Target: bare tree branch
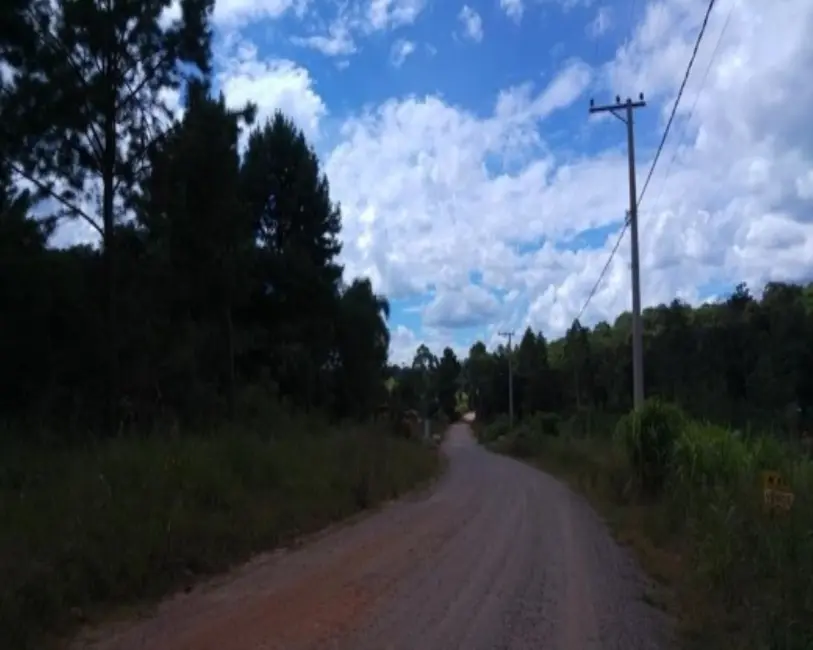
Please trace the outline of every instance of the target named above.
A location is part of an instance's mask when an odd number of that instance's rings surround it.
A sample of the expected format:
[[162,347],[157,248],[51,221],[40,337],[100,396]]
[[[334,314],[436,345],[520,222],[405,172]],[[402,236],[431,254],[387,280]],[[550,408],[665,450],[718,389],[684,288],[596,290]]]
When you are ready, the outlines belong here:
[[[116,111],[120,110],[135,97],[154,76],[158,69],[171,57],[175,55],[171,49],[164,53],[164,54],[148,73],[145,70],[144,76],[139,83],[134,89],[130,89],[129,86],[123,78],[122,81],[128,86],[129,94],[121,99],[117,104]],[[142,61],[137,63],[124,73],[125,76]]]
[[100,236],[104,237],[103,230],[95,220],[87,213],[54,191],[44,183],[28,173],[23,169],[8,159],[6,163],[12,171],[35,185],[40,191],[44,192],[57,201],[69,210],[79,216],[98,232]]

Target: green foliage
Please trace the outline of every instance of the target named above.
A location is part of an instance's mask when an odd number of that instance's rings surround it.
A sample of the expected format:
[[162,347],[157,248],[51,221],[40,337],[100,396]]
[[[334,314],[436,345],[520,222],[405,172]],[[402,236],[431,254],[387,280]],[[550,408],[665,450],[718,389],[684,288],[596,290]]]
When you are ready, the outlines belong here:
[[457,407],[458,378],[461,370],[460,363],[451,348],[446,347],[438,363],[436,374],[437,396],[439,407],[448,420],[456,419]]
[[728,484],[736,481],[742,473],[755,472],[753,450],[745,441],[732,435],[730,431],[714,425],[702,425],[690,421],[684,428],[675,442],[673,454],[674,477],[678,482],[710,489],[717,485]]
[[547,436],[556,436],[560,435],[561,419],[556,413],[536,413],[530,418],[529,426],[534,429]]
[[[693,308],[678,300],[643,310],[646,394],[678,405],[691,417],[738,429],[757,428],[792,438],[813,430],[813,284],[803,285],[775,282],[766,285],[758,301],[743,284],[726,300]],[[536,412],[557,412],[563,417],[563,427],[574,435],[602,435],[612,429],[615,420],[632,410],[631,315],[623,312],[613,323],[600,322],[591,329],[575,321],[561,339],[547,341],[541,332],[526,330],[517,346],[510,350],[501,345],[489,351],[481,341],[473,344],[461,366],[461,382],[480,418],[487,420],[509,412],[509,359],[513,368],[514,413],[519,421]]]
[[375,294],[369,279],[354,281],[344,292],[341,298],[337,332],[338,354],[341,364],[336,374],[334,392],[340,405],[342,415],[362,418],[385,400],[389,394],[381,384],[381,372],[387,361],[390,336],[386,323],[389,312],[389,304],[385,298]]
[[[682,532],[691,539],[693,578],[697,587],[719,594],[730,617],[742,624],[743,638],[757,639],[763,647],[795,649],[809,648],[813,642],[813,626],[809,614],[813,596],[813,586],[806,577],[813,571],[813,499],[813,462],[796,454],[774,438],[760,436],[743,439],[716,427],[691,423],[682,432],[675,449],[675,472],[664,507],[671,511],[671,521],[682,522]],[[791,512],[783,515],[770,516],[763,512],[760,473],[764,469],[778,471],[787,479],[796,496]]]
[[[114,363],[117,373],[116,430],[148,430],[176,422],[192,427],[237,416],[236,396],[248,387],[273,383],[274,396],[296,410],[319,410],[332,417],[365,420],[386,397],[381,388],[389,344],[388,305],[365,278],[343,283],[338,263],[340,210],[330,199],[329,186],[301,130],[280,114],[251,132],[244,160],[237,151],[241,134],[250,124],[251,106],[235,112],[226,107],[223,97],[212,98],[206,80],[188,85],[185,117],[147,147],[145,172],[127,195],[137,219],[114,227],[116,277]],[[14,192],[15,176],[7,171],[0,175],[2,258],[0,265],[0,309],[9,316],[0,322],[4,364],[0,374],[0,417],[34,429],[60,429],[63,436],[85,437],[88,431],[111,433],[106,424],[109,372],[107,279],[108,247],[55,249],[48,246],[49,228],[27,217],[32,197]]]
[[651,493],[655,493],[662,489],[672,468],[675,445],[686,423],[686,416],[678,407],[655,399],[647,401],[639,411],[634,411],[620,420],[616,429],[616,437],[627,453],[631,465],[644,490]]
[[542,451],[544,440],[544,436],[540,430],[531,427],[527,424],[523,424],[507,435],[505,439],[499,442],[496,446],[497,450],[505,451],[519,458],[530,458]]
[[505,416],[498,416],[494,421],[483,427],[478,425],[475,429],[479,441],[496,450],[508,453],[520,457],[526,458],[537,454],[544,445],[546,438],[559,436],[561,423],[558,415],[549,413],[537,413],[523,421],[512,430],[509,425],[509,419]]
[[508,416],[502,415],[497,417],[494,421],[481,428],[481,442],[487,443],[495,441],[510,433],[510,422]]
[[229,564],[404,492],[416,483],[430,478],[438,470],[438,455],[428,448],[369,429],[334,430],[315,437],[305,432],[321,426],[301,418],[291,418],[289,428],[274,438],[237,429],[214,431],[204,436],[168,437],[164,435],[119,438],[79,448],[57,450],[6,445],[0,455],[0,642],[2,648],[38,647],[41,631],[70,623],[71,609],[78,608],[87,613],[100,604],[109,605],[157,595],[197,576],[226,568]]

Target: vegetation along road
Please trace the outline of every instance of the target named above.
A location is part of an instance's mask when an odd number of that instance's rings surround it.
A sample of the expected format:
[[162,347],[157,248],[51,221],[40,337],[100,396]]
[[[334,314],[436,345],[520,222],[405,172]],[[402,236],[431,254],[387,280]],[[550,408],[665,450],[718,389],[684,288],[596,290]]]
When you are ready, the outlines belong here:
[[360,521],[323,536],[294,551],[275,554],[253,562],[226,579],[161,604],[154,616],[121,629],[102,631],[95,641],[83,641],[83,648],[175,650],[350,648],[357,650],[407,649],[546,648],[566,650],[659,648],[667,645],[668,624],[663,614],[643,602],[644,581],[631,558],[614,543],[587,504],[556,480],[518,461],[486,451],[475,442],[467,424],[452,425],[444,445],[450,461],[448,472],[430,492],[408,497]]

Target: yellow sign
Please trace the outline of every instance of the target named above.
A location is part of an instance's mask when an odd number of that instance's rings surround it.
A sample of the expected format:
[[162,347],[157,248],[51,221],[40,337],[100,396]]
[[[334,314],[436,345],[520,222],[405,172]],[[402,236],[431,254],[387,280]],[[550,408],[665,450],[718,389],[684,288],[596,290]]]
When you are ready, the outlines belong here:
[[795,497],[788,484],[778,471],[766,471],[762,473],[764,505],[767,510],[772,512],[778,510],[788,511],[792,507]]

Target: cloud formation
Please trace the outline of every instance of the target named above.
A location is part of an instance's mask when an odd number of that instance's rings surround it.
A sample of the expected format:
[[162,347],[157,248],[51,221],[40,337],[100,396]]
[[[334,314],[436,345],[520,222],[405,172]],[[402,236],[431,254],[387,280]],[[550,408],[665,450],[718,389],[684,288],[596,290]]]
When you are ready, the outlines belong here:
[[464,5],[458,14],[458,18],[462,25],[464,36],[469,39],[475,42],[480,42],[483,38],[483,26],[482,19],[479,13],[467,5]]
[[395,67],[400,67],[410,55],[415,52],[416,47],[414,42],[404,39],[399,39],[393,43],[391,50],[391,58],[392,62]]

